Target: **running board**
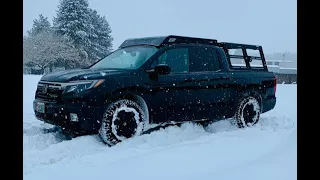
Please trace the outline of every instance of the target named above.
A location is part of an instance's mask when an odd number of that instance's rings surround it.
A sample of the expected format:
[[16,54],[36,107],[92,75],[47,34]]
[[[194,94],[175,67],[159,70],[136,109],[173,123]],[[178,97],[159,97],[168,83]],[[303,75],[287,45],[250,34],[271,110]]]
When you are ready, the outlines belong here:
[[173,121],[167,122],[156,124],[149,124],[145,129],[142,134],[149,134],[154,131],[156,131],[162,128],[166,128],[167,127],[176,125],[179,126],[184,123],[188,123],[192,122],[190,123],[200,122],[211,121],[208,119],[202,119],[198,120],[187,121],[175,122]]

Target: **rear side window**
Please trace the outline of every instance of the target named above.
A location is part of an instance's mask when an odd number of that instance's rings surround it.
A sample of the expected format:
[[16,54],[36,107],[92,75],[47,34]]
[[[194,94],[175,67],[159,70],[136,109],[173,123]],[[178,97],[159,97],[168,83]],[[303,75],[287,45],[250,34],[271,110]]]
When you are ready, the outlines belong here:
[[191,47],[189,52],[190,60],[190,72],[198,72],[213,71],[217,71],[221,69],[219,58],[218,54],[215,48],[209,47]]

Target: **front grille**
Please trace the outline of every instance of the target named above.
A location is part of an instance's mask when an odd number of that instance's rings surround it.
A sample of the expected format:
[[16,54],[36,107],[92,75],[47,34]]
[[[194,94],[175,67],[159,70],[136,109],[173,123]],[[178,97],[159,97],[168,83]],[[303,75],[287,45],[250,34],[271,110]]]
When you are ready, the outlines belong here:
[[56,83],[44,82],[39,82],[37,88],[35,98],[38,99],[47,101],[51,102],[55,102],[59,100],[64,90],[61,84]]

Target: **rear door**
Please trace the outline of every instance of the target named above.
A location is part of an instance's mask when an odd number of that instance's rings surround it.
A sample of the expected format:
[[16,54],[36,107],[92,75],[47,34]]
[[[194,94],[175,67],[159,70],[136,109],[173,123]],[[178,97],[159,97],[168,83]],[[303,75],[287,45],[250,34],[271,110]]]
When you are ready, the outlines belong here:
[[231,82],[230,78],[227,72],[222,67],[222,56],[220,47],[211,46],[193,46],[189,48],[189,58],[190,63],[189,68],[191,79],[187,79],[189,86],[189,92],[191,95],[194,103],[192,105],[193,112],[192,115],[192,119],[196,120],[203,119],[218,119],[223,117],[227,112],[227,108],[230,107],[230,103],[232,103],[233,97]]

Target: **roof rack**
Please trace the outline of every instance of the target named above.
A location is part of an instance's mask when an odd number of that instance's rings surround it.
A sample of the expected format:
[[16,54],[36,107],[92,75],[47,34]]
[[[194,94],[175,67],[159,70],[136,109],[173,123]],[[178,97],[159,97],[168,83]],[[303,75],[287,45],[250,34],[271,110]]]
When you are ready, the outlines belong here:
[[178,44],[199,44],[214,45],[218,45],[218,41],[214,39],[197,38],[193,37],[181,36],[174,35],[171,35],[167,36],[150,37],[136,38],[131,38],[124,41],[119,47],[120,48],[137,45],[146,45],[159,46],[157,47],[164,46]]
[[226,46],[226,48],[231,49],[235,49],[239,48],[239,49],[243,48],[247,49],[258,50],[263,47],[260,46],[258,45],[241,44],[237,43],[223,42],[220,42],[218,43],[220,47]]

